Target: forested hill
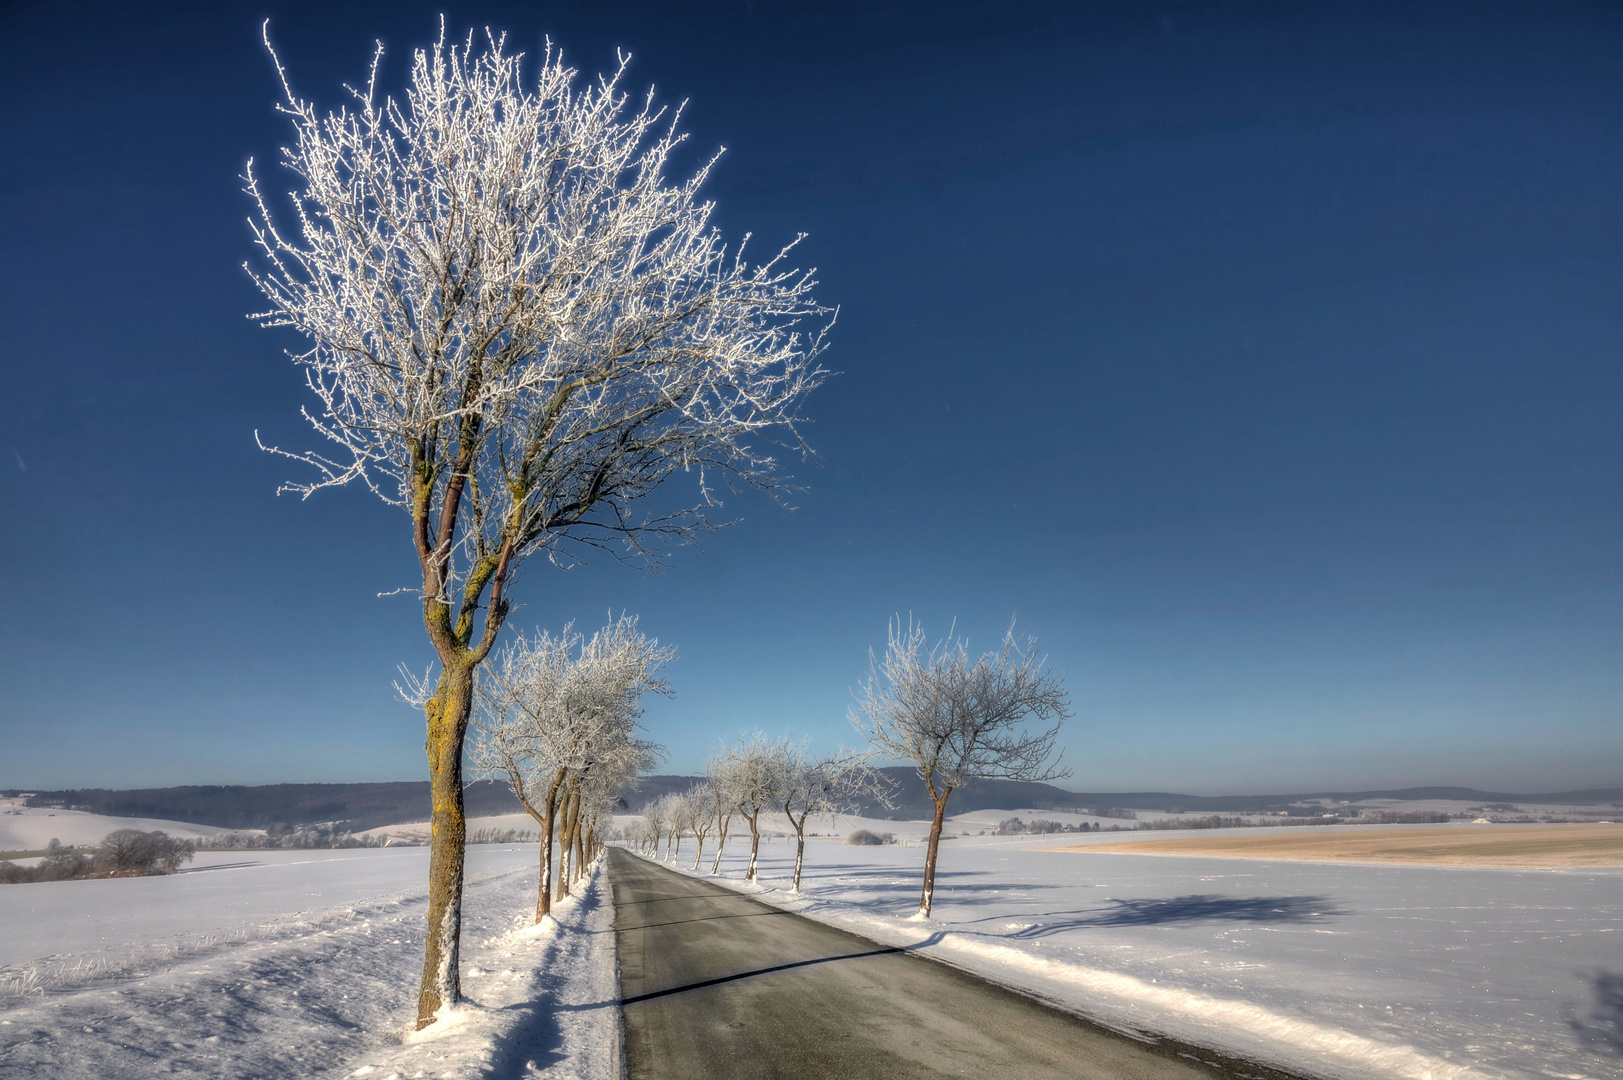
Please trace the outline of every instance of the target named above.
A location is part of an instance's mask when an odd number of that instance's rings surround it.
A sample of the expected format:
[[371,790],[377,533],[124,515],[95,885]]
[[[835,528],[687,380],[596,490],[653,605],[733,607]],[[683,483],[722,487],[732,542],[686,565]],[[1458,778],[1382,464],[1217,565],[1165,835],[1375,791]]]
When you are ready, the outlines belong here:
[[[156,818],[237,829],[264,829],[323,823],[340,823],[346,830],[355,831],[406,822],[427,821],[432,806],[428,781],[344,784],[286,784],[255,786],[191,786],[128,790],[84,789],[36,792],[28,805],[82,810],[112,816]],[[465,786],[467,814],[479,816],[518,812],[522,809],[506,786],[487,781]]]
[[[427,781],[354,784],[288,784],[257,786],[194,786],[129,790],[83,789],[35,792],[28,805],[84,810],[111,816],[156,818],[238,829],[287,827],[331,822],[353,831],[428,819],[431,803]],[[1072,792],[1047,784],[990,780],[973,782],[951,796],[949,814],[985,809],[1186,811],[1210,813],[1268,812],[1316,800],[1356,801],[1379,798],[1407,800],[1445,799],[1478,802],[1522,802],[1573,805],[1623,804],[1623,788],[1536,794],[1489,792],[1466,788],[1432,787],[1385,791],[1330,792],[1272,795],[1197,796],[1166,792]],[[880,770],[893,788],[890,808],[866,798],[858,809],[863,816],[900,820],[928,818],[932,813],[928,795],[914,769],[899,767]],[[521,812],[507,786],[485,780],[464,788],[469,817]],[[665,793],[687,789],[702,778],[692,776],[654,775],[623,793],[625,808],[634,812]],[[21,791],[0,793],[15,798]]]

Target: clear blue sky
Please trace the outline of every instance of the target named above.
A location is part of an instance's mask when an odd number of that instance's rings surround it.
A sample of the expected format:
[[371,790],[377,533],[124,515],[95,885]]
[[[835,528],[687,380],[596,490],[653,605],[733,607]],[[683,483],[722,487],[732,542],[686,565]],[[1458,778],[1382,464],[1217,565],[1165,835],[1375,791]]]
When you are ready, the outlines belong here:
[[334,106],[382,38],[392,84],[446,9],[454,27],[502,27],[532,51],[548,33],[586,74],[611,66],[617,45],[634,52],[633,81],[688,106],[695,151],[729,148],[711,188],[723,230],[774,244],[802,230],[826,300],[843,308],[829,363],[842,372],[808,404],[823,462],[792,515],[752,497],[731,502],[740,523],[652,579],[602,559],[569,574],[531,564],[517,588],[519,626],[589,623],[625,608],[681,651],[673,700],[653,703],[647,721],[681,772],[745,726],[851,742],[844,711],[892,612],[989,648],[1013,614],[1068,674],[1076,712],[1065,739],[1074,788],[1204,793],[1455,783],[1522,791],[1623,783],[1623,15],[1616,5],[617,3],[8,4],[0,18],[5,153],[0,158],[0,365],[0,787],[405,779],[423,776],[422,719],[390,692],[395,665],[429,658],[415,602],[375,595],[415,579],[405,516],[356,489],[299,501],[273,494],[292,466],[256,451],[252,433],[297,446],[305,392],[278,336],[253,327],[243,161],[272,159],[286,135],[257,28],[265,16],[299,91]]

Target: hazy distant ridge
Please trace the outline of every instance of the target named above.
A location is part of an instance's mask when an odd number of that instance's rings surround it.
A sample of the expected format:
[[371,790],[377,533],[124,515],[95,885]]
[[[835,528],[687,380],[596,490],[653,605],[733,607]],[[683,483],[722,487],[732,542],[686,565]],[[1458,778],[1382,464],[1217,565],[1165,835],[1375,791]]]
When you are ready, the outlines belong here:
[[[1262,812],[1282,810],[1294,804],[1319,799],[1354,802],[1367,799],[1426,800],[1458,800],[1472,802],[1519,802],[1583,805],[1623,803],[1623,787],[1554,793],[1519,794],[1454,787],[1423,787],[1398,790],[1285,794],[1198,796],[1167,792],[1072,792],[1049,784],[996,780],[977,781],[954,793],[949,803],[949,814],[989,809],[1081,810],[1113,807],[1155,812],[1196,811],[1215,813]],[[927,819],[932,812],[926,791],[911,766],[880,769],[895,784],[894,808],[888,809],[871,802],[862,807],[863,816],[896,819]],[[699,781],[696,777],[657,775],[644,778],[638,789],[625,795],[632,810],[639,809],[644,802],[672,790],[682,790]]]
[[[76,789],[37,792],[26,802],[31,806],[77,809],[112,816],[153,818],[238,829],[258,829],[340,821],[353,831],[410,821],[427,821],[432,806],[428,781],[342,784],[286,784],[255,786],[187,786],[132,790]],[[470,817],[521,812],[521,807],[506,787],[488,781],[466,785],[465,798]],[[14,797],[24,792],[15,790],[7,794]]]
[[[86,810],[112,816],[155,818],[240,829],[336,822],[355,830],[428,819],[431,803],[427,781],[344,784],[286,784],[255,786],[188,786],[131,790],[77,789],[35,792],[28,805]],[[1310,800],[1358,801],[1372,799],[1520,802],[1577,805],[1623,803],[1623,787],[1551,793],[1520,794],[1453,787],[1423,787],[1397,790],[1260,795],[1197,796],[1167,792],[1072,792],[1048,784],[981,780],[953,794],[948,812],[959,813],[987,809],[1077,810],[1115,807],[1142,811],[1267,812]],[[912,769],[899,767],[882,770],[897,787],[892,810],[870,802],[861,808],[864,816],[914,820],[930,816],[928,798]],[[464,791],[470,817],[521,812],[521,808],[506,787],[489,781],[469,784]],[[690,776],[658,775],[645,778],[637,789],[624,793],[627,810],[638,811],[647,801],[669,791],[686,789],[700,780]],[[24,792],[15,789],[2,793],[12,798]]]

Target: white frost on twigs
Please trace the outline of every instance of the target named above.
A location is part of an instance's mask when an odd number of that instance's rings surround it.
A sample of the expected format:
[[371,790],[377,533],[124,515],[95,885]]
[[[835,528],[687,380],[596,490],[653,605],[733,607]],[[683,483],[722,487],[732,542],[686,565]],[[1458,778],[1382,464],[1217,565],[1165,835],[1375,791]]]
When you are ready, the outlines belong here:
[[[667,179],[681,112],[655,106],[651,93],[634,106],[622,86],[628,57],[612,75],[580,84],[550,42],[529,81],[502,35],[448,42],[444,30],[433,48],[415,51],[403,99],[379,94],[380,50],[350,106],[325,114],[295,93],[277,62],[295,138],[281,159],[294,178],[290,229],[283,229],[251,160],[242,179],[257,209],[250,223],[262,258],[248,270],[270,305],[254,317],[267,327],[289,327],[308,341],[292,353],[318,403],[304,418],[329,446],[327,453],[260,446],[314,468],[315,476],[283,487],[301,495],[359,480],[386,501],[453,525],[426,537],[425,555],[443,568],[426,583],[425,596],[444,598],[485,560],[516,562],[535,550],[571,562],[583,546],[605,547],[623,558],[657,564],[662,550],[712,529],[707,510],[718,504],[713,479],[777,493],[790,490],[769,445],[810,453],[799,432],[801,402],[827,375],[817,362],[835,313],[814,301],[812,272],[787,268],[788,245],[762,265],[724,244],[699,193],[716,157],[684,179]],[[641,510],[641,501],[678,470],[698,475],[698,501],[686,509]]]

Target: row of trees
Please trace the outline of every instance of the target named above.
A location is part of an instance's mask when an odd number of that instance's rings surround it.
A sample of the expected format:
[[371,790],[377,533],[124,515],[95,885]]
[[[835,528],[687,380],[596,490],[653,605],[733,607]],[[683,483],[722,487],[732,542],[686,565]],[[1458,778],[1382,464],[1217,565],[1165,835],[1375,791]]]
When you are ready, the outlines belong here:
[[[550,45],[530,79],[502,36],[449,40],[443,30],[435,45],[415,51],[402,98],[380,89],[382,45],[349,107],[324,112],[298,95],[272,51],[294,140],[280,153],[294,186],[278,211],[250,161],[244,175],[259,258],[246,268],[267,302],[254,319],[302,339],[289,353],[315,398],[305,417],[324,449],[280,452],[311,471],[283,489],[303,496],[357,482],[406,514],[403,528],[418,562],[421,617],[438,665],[409,695],[423,708],[433,809],[426,939],[416,1022],[422,1028],[460,999],[459,955],[466,833],[462,768],[474,712],[492,733],[527,709],[517,692],[567,657],[582,662],[588,646],[573,635],[522,637],[496,652],[521,564],[535,554],[566,566],[594,547],[649,566],[712,528],[718,483],[780,495],[792,489],[772,446],[810,455],[800,432],[804,400],[828,375],[818,362],[835,313],[814,301],[812,272],[787,268],[790,244],[756,265],[722,240],[700,191],[716,158],[674,182],[666,174],[686,137],[650,94],[635,105],[623,88],[625,69],[583,84]],[[960,642],[926,646],[920,629],[893,627],[890,646],[869,683],[857,720],[877,753],[914,762],[936,805],[920,909],[929,910],[941,824],[951,792],[976,775],[1042,780],[1062,774],[1047,763],[1064,709],[1064,693],[1010,633],[1001,652],[972,662]],[[633,690],[654,691],[660,661],[623,625],[588,644],[643,669],[643,680],[563,692],[565,728],[508,744],[481,734],[476,767],[523,785],[526,806],[543,829],[543,863],[557,840],[559,892],[588,858],[611,792],[655,756],[625,723]],[[757,776],[750,797],[724,796],[754,826],[771,786]],[[698,481],[694,501],[649,498],[677,475]],[[1030,717],[1053,726],[1025,735],[1019,725]],[[548,907],[545,876],[536,908]],[[494,677],[479,677],[496,654]]]
[[1034,639],[1017,637],[1012,622],[997,649],[972,658],[965,640],[951,636],[931,644],[922,626],[892,620],[883,657],[870,657],[870,672],[849,718],[868,743],[867,749],[812,757],[803,745],[753,734],[711,758],[704,781],[689,791],[668,795],[650,804],[629,841],[642,851],[675,857],[685,836],[692,834],[698,847],[693,868],[700,866],[705,839],[713,830],[718,842],[711,872],[715,874],[735,816],[750,828],[751,848],[744,880],[756,878],[762,811],[782,811],[796,831],[797,850],[792,889],[799,890],[804,860],[805,823],[812,815],[839,813],[865,790],[890,803],[868,761],[875,756],[912,762],[933,803],[918,914],[929,916],[946,813],[951,794],[970,780],[992,778],[1039,781],[1067,776],[1054,749],[1063,724],[1070,714],[1063,673],[1048,669]]
[[[478,680],[473,725],[477,733],[469,755],[479,776],[503,780],[540,828],[540,865],[535,921],[546,918],[553,902],[566,896],[597,851],[620,792],[661,759],[664,750],[639,735],[644,695],[669,693],[662,671],[675,658],[675,650],[641,633],[635,616],[623,616],[586,639],[569,625],[556,637],[544,631],[512,638]],[[420,682],[415,695],[425,696]]]
[[[712,530],[718,483],[779,494],[790,489],[773,446],[809,455],[799,430],[804,399],[827,375],[818,362],[834,312],[815,303],[812,274],[785,265],[792,244],[754,265],[722,240],[701,191],[715,158],[674,181],[666,175],[686,137],[650,94],[635,103],[624,89],[625,62],[610,76],[582,82],[550,44],[528,77],[502,35],[448,39],[443,26],[438,42],[413,54],[405,94],[391,97],[381,85],[382,45],[347,107],[325,112],[298,95],[272,50],[294,139],[280,154],[294,187],[277,207],[250,159],[244,175],[259,258],[245,267],[267,302],[254,319],[302,339],[289,353],[315,398],[303,415],[325,448],[282,452],[311,471],[282,489],[305,496],[357,482],[404,512],[403,531],[419,561],[421,617],[439,666],[422,695],[433,809],[426,939],[416,1023],[424,1028],[460,999],[459,954],[466,832],[462,769],[480,669],[496,650],[522,563],[536,553],[564,565],[597,547],[628,561],[658,565],[667,550]],[[563,806],[535,803],[543,818],[571,837],[576,866],[606,782],[582,775]],[[697,481],[693,500],[649,497],[678,475]]]
[[707,836],[716,835],[717,841],[711,872],[716,874],[734,817],[749,825],[751,845],[745,880],[754,880],[758,871],[761,813],[783,813],[796,833],[797,850],[791,889],[799,891],[804,861],[806,824],[815,817],[849,812],[864,792],[888,802],[880,777],[869,767],[865,754],[843,749],[819,756],[786,737],[773,741],[756,732],[710,757],[704,781],[685,791],[668,794],[646,805],[642,821],[626,839],[636,848],[652,855],[664,847],[666,858],[678,858],[683,838],[692,834],[696,847],[693,869],[699,869]]

